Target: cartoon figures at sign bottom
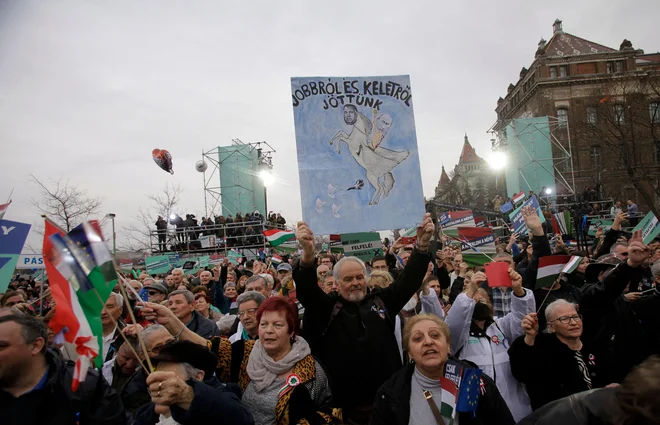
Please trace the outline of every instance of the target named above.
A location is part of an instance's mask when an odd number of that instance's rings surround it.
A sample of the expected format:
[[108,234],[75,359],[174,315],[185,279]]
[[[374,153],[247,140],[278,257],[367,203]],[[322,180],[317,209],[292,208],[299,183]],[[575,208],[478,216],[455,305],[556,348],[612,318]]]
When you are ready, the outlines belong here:
[[[322,214],[324,211],[323,206],[327,203],[318,198],[316,200],[316,208],[315,208],[317,213]],[[335,218],[340,218],[339,211],[341,209],[341,205],[338,206],[337,204],[333,203],[331,208],[332,212],[332,216]]]

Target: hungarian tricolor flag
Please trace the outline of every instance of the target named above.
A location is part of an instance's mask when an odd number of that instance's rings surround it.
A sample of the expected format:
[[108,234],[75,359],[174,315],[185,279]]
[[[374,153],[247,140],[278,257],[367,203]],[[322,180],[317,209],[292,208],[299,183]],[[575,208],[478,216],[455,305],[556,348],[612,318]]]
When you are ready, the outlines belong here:
[[581,263],[583,259],[583,257],[579,256],[571,256],[569,261],[564,267],[562,270],[562,273],[569,274],[576,270]]
[[3,218],[8,208],[12,201],[10,200],[8,203],[4,204],[0,204],[0,219],[4,219]]
[[106,301],[117,282],[117,278],[111,255],[103,239],[100,227],[96,221],[81,224],[67,234],[46,218],[43,248],[44,260],[50,283],[51,292],[56,304],[56,313],[49,323],[49,327],[68,342],[76,345],[76,351],[79,356],[76,362],[72,384],[72,390],[76,391],[79,383],[83,382],[93,359],[97,368],[103,365],[103,359],[98,355],[102,346],[102,327],[100,315]]
[[538,264],[538,270],[535,288],[551,287],[570,260],[571,260],[571,256],[565,255],[554,255],[552,256],[545,256],[540,258]]
[[525,195],[523,191],[521,191],[521,192],[515,195],[514,196],[512,200],[513,200],[514,205],[524,200],[525,199]]
[[280,245],[288,240],[295,238],[295,234],[293,231],[278,229],[273,229],[269,230],[266,230],[263,232],[271,246],[275,247],[276,246]]

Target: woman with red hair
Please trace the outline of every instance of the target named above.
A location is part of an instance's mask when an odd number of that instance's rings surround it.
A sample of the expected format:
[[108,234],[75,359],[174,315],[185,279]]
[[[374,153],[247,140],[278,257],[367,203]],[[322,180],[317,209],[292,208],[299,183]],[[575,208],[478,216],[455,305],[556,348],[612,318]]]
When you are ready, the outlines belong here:
[[148,303],[143,310],[148,318],[162,324],[174,335],[180,338],[205,344],[218,356],[217,376],[221,381],[238,383],[243,391],[242,403],[251,410],[256,424],[337,423],[341,421],[341,409],[332,409],[330,388],[326,373],[312,355],[307,341],[298,334],[299,317],[297,304],[292,300],[278,296],[269,298],[262,303],[257,311],[258,340],[239,340],[231,344],[226,338],[216,337],[206,341],[186,328],[167,308]]

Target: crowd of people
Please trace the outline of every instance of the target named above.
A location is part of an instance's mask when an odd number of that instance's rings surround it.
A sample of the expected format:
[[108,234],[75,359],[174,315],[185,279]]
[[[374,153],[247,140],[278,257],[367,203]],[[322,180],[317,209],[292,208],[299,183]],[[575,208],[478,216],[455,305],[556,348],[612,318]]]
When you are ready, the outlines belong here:
[[[522,211],[529,237],[524,243],[515,235],[498,245],[492,261],[506,263],[511,287],[490,287],[484,266],[470,266],[463,260],[462,247],[444,237],[432,244],[436,228],[428,213],[419,225],[414,244],[405,246],[401,237],[367,263],[355,257],[315,252],[313,231],[299,222],[296,235],[301,250],[280,262],[242,259],[239,264],[225,262],[190,275],[178,267],[165,275],[125,276],[108,299],[99,319],[103,328],[102,369],[90,371],[76,392],[71,389],[76,347],[62,342],[47,327],[57,307],[38,282],[18,278],[0,300],[0,423],[15,424],[266,424],[445,424],[447,416],[459,424],[601,424],[660,424],[660,412],[660,322],[660,244],[644,244],[639,231],[628,235],[621,229],[628,216],[619,211],[610,230],[599,234],[586,252],[568,248],[561,237],[552,237],[533,208]],[[445,379],[448,367],[481,371],[472,409],[447,414]],[[557,254],[580,256],[580,266],[546,285],[537,283],[540,258]]]
[[[258,245],[264,243],[263,230],[279,228],[284,229],[287,221],[278,213],[270,212],[265,218],[257,209],[254,212],[242,214],[238,212],[235,216],[230,214],[226,216],[220,215],[213,217],[202,217],[199,222],[194,214],[186,214],[184,219],[178,215],[174,214],[167,220],[161,216],[157,216],[155,235],[158,239],[158,251],[163,252],[168,251],[171,245],[176,245],[171,249],[175,251],[183,245],[188,245],[192,249],[203,247],[197,241],[203,236],[214,236],[219,245],[225,245],[229,247]],[[170,224],[175,227],[172,239],[168,237],[168,228]]]

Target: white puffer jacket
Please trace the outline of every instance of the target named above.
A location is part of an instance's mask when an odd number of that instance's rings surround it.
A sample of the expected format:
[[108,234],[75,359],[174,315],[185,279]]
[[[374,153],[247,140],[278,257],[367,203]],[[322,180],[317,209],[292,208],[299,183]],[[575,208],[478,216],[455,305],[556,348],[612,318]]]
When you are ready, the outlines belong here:
[[502,318],[496,319],[482,334],[471,333],[472,316],[476,303],[463,292],[457,297],[448,314],[446,320],[451,332],[451,352],[461,359],[470,361],[476,364],[490,377],[494,380],[503,398],[506,402],[514,418],[518,422],[532,412],[529,398],[521,383],[514,378],[511,371],[508,349],[513,341],[518,337],[524,334],[521,324],[523,319],[527,314],[534,313],[536,307],[533,293],[525,288],[526,293],[524,297],[519,297],[514,294],[511,295],[511,312]]

